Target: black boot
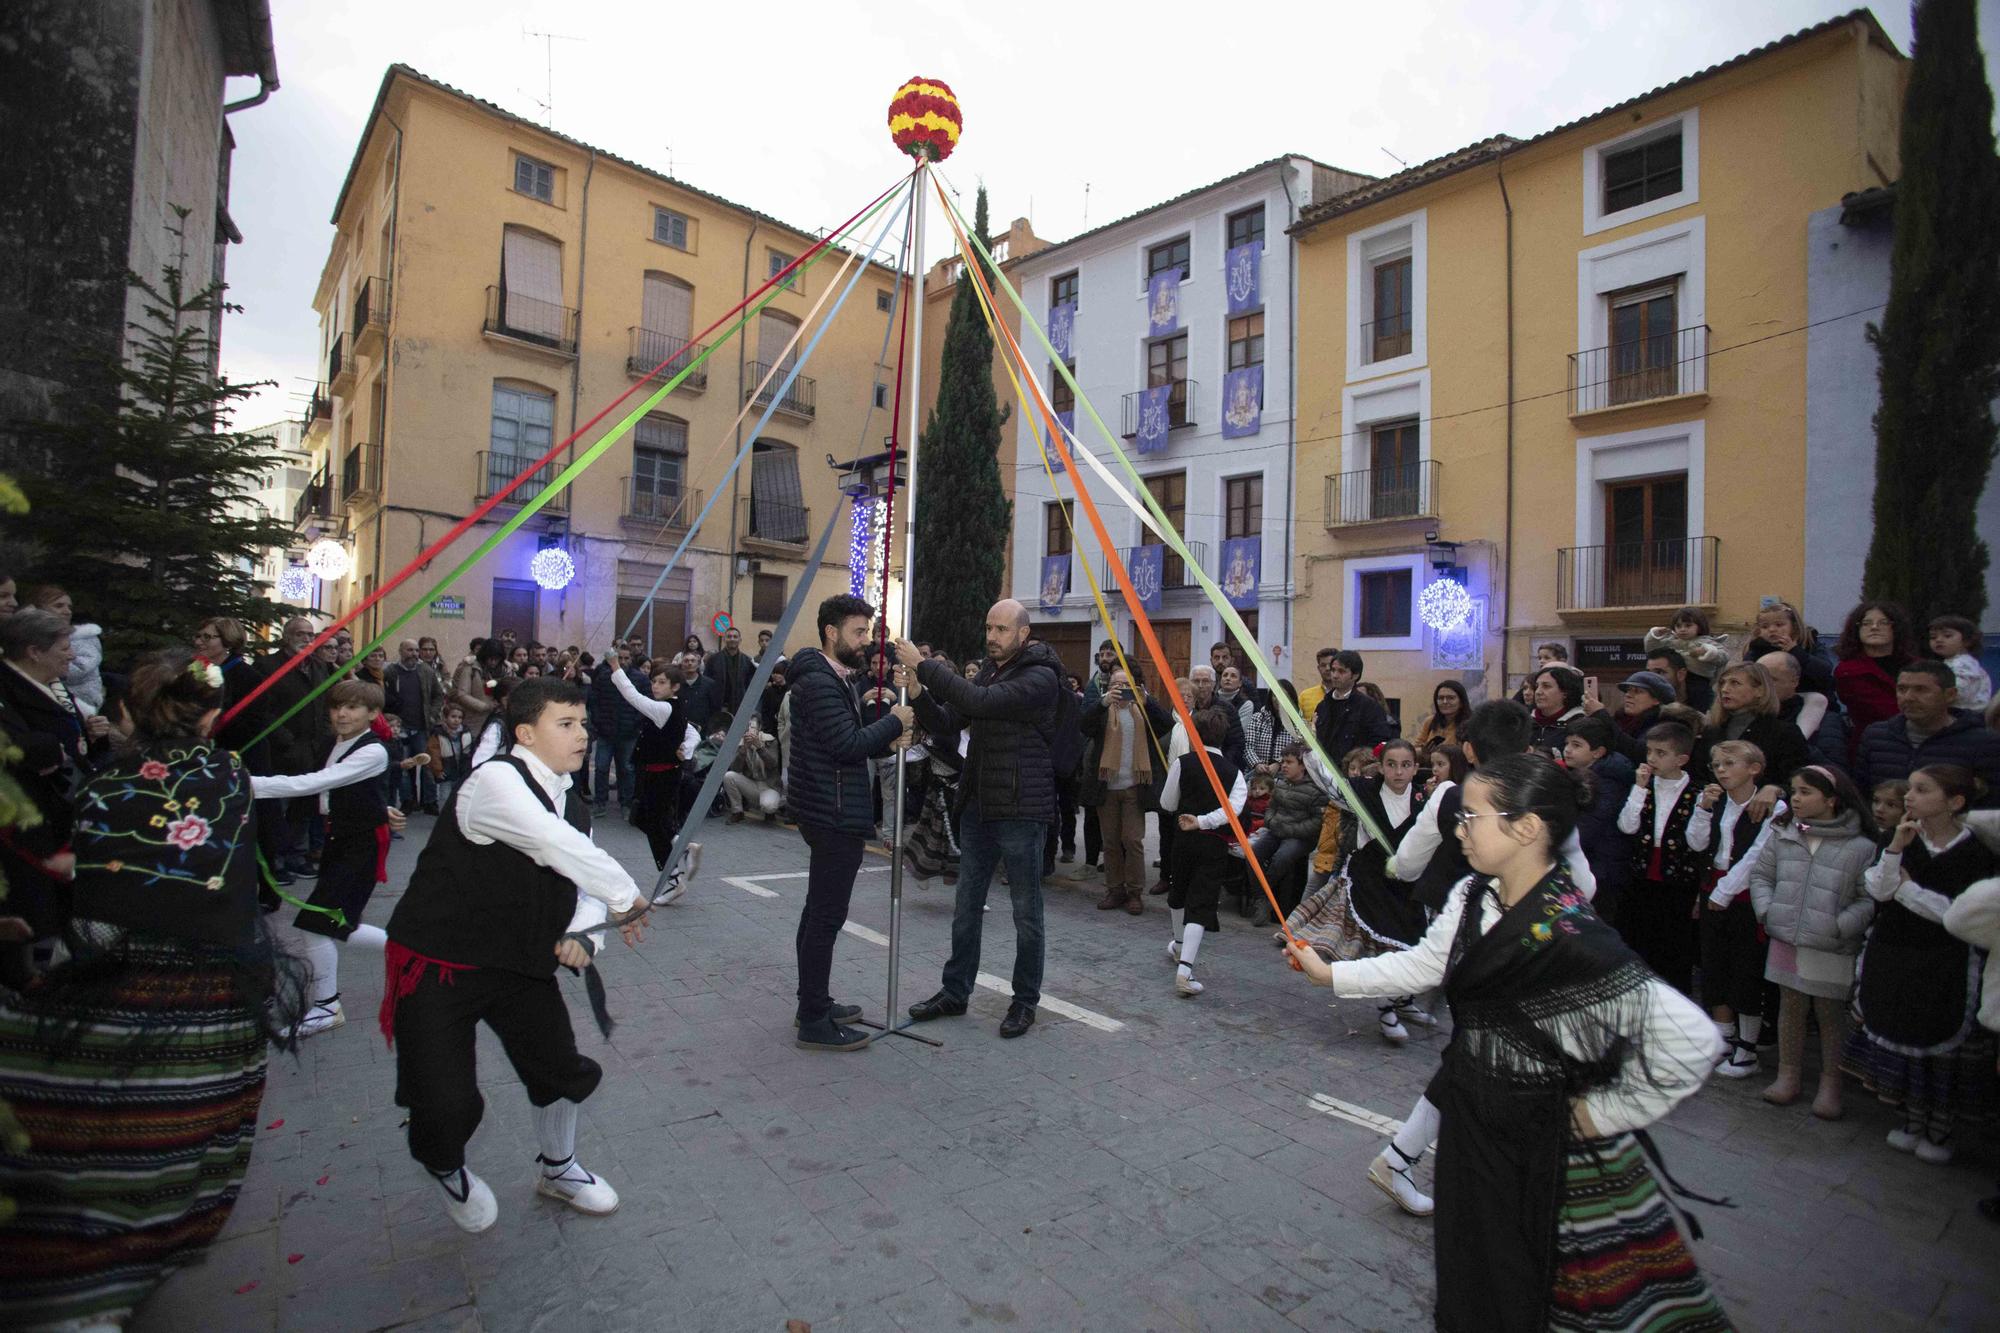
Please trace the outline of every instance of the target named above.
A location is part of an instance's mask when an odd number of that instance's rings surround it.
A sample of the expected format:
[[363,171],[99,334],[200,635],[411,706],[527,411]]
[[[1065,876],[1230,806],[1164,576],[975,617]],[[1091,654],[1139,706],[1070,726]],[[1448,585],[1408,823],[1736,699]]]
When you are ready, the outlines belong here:
[[948,991],[941,990],[930,998],[911,1005],[908,1011],[911,1018],[919,1022],[925,1022],[948,1016],[963,1016],[967,1011],[967,1001],[952,996]]

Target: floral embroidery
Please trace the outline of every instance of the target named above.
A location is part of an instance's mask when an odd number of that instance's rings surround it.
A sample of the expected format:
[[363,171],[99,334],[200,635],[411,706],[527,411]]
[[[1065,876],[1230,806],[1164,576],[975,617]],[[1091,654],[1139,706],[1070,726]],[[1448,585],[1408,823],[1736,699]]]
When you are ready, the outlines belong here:
[[1553,895],[1553,900],[1542,909],[1544,919],[1532,923],[1528,929],[1529,939],[1522,942],[1531,949],[1554,941],[1558,932],[1572,936],[1578,933],[1576,917],[1589,910],[1588,900],[1573,887],[1567,887]]
[[112,873],[120,873],[124,868],[124,861],[117,859],[109,860],[105,865],[105,869]]
[[209,877],[204,886],[211,891],[218,891],[222,889],[224,885],[224,881],[223,876],[218,875]]
[[170,813],[177,813],[181,811],[182,807],[180,802],[175,800],[168,800],[163,803],[164,809]]
[[153,815],[148,821],[149,827],[163,828],[167,825],[167,821],[163,815]]
[[172,748],[102,772],[78,793],[75,835],[79,870],[129,876],[150,886],[184,885],[209,892],[224,891],[238,856],[253,853],[251,802],[246,773],[236,755],[204,741]]
[[149,760],[140,767],[138,775],[141,779],[149,781],[159,781],[169,776],[170,770],[166,765],[156,760]]
[[167,825],[167,838],[169,843],[185,851],[204,845],[210,837],[211,828],[207,820],[195,815],[188,815]]

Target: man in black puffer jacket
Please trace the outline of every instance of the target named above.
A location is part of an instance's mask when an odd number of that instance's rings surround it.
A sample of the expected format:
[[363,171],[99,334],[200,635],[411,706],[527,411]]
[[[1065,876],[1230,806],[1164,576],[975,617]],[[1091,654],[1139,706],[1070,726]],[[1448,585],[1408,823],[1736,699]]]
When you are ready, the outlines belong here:
[[875,611],[865,600],[844,593],[824,600],[818,611],[820,648],[804,650],[790,659],[790,750],[786,771],[786,800],[810,851],[807,897],[795,939],[799,971],[797,1044],[806,1049],[853,1050],[867,1046],[868,1034],[844,1025],[861,1017],[857,1006],[835,1004],[829,993],[832,948],[846,917],[855,879],[873,826],[873,781],[868,760],[891,753],[914,725],[911,708],[900,705],[874,723],[864,724],[856,688]]
[[1044,964],[1042,861],[1047,828],[1056,814],[1057,786],[1052,757],[1063,672],[1061,658],[1046,644],[1032,641],[1029,613],[1018,600],[996,602],[986,616],[987,661],[975,679],[967,681],[944,662],[926,660],[913,642],[897,640],[898,663],[917,674],[911,697],[926,728],[936,735],[970,729],[957,812],[961,861],[952,933],[952,950],[938,994],[909,1008],[918,1022],[964,1013],[978,971],[982,918],[993,873],[1004,857],[1017,935],[1012,1002],[999,1034],[1007,1038],[1023,1035],[1034,1022]]

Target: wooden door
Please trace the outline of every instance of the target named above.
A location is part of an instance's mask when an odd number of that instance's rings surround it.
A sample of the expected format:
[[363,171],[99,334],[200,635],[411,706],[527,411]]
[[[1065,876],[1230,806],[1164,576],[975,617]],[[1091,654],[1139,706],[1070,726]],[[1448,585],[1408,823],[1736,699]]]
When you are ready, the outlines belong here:
[[[1186,473],[1172,473],[1146,478],[1146,487],[1158,504],[1176,533],[1184,533],[1186,497]],[[1170,547],[1163,552],[1161,588],[1171,590],[1183,587],[1189,582],[1181,557]],[[1143,533],[1140,544],[1149,544],[1153,540],[1152,533]]]
[[1411,420],[1374,426],[1371,431],[1370,517],[1377,519],[1414,516],[1426,512],[1421,506],[1421,474],[1420,423]]
[[1677,392],[1676,340],[1677,292],[1673,286],[1613,298],[1610,314],[1610,367],[1609,402],[1614,405],[1668,396]]
[[[1177,677],[1186,676],[1190,666],[1191,636],[1191,622],[1187,620],[1162,620],[1155,618],[1151,622],[1172,672]],[[1150,656],[1142,647],[1138,655],[1131,659],[1134,665],[1146,678],[1149,692],[1164,702],[1166,695]]]
[[492,586],[493,612],[492,635],[496,637],[510,629],[514,631],[516,644],[526,645],[537,640],[537,619],[538,597],[537,585],[530,581],[495,579]]
[[1062,659],[1065,671],[1077,675],[1080,680],[1087,680],[1095,668],[1092,659],[1094,622],[1073,623],[1037,623],[1034,628],[1035,636],[1055,650]]
[[1682,602],[1686,596],[1687,480],[1685,473],[1606,485],[1604,580],[1607,606],[1673,605]]

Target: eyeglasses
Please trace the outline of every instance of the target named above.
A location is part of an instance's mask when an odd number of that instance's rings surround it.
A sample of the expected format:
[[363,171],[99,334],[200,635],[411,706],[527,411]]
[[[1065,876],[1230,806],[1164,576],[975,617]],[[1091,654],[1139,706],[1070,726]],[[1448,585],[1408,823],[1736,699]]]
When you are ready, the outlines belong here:
[[1491,817],[1510,817],[1504,812],[1491,812],[1475,813],[1460,809],[1456,815],[1456,823],[1459,828],[1467,828],[1477,819]]

